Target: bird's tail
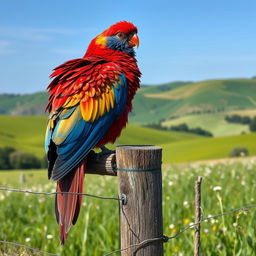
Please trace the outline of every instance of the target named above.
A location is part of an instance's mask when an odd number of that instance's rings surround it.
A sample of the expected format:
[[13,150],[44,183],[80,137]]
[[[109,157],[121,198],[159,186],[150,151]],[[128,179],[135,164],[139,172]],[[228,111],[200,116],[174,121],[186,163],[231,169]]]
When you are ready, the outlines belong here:
[[[82,202],[82,195],[62,194],[56,194],[55,203],[55,212],[57,221],[59,225],[60,233],[60,238],[61,244],[64,244],[67,239],[69,230],[70,230],[71,224],[75,224],[79,215],[80,210]],[[83,193],[84,169],[85,171],[85,161],[83,161],[75,168],[76,169],[65,176],[57,182],[57,192]]]

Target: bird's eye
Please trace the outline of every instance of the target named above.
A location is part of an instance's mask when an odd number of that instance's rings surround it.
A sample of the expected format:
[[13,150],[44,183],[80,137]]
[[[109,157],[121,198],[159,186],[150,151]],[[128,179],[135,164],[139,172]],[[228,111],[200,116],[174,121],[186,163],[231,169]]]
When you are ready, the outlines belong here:
[[120,32],[116,34],[116,38],[117,37],[120,39],[124,39],[125,38],[125,34],[121,32]]

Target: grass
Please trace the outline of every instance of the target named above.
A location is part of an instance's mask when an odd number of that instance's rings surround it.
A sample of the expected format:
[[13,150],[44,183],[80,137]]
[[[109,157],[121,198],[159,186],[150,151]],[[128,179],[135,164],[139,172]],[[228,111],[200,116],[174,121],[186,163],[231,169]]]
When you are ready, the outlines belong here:
[[[171,161],[174,162],[194,161],[199,160],[221,158],[227,157],[232,148],[238,146],[242,146],[247,147],[251,155],[256,153],[256,148],[255,143],[256,137],[256,133],[235,136],[216,138],[206,138],[197,135],[186,133],[170,131],[161,131],[129,124],[123,132],[121,137],[117,140],[117,144],[122,144],[161,145],[163,148],[163,160],[166,164]],[[42,157],[44,153],[44,137],[46,117],[15,116],[0,116],[0,121],[2,125],[0,127],[0,147],[7,146],[12,146],[22,151],[32,153],[40,157]],[[109,146],[114,149],[114,146],[107,145]]]
[[256,133],[252,133],[243,135],[215,138],[204,138],[187,141],[183,141],[165,144],[161,145],[163,149],[163,163],[172,162],[182,162],[211,159],[226,158],[234,147],[241,146],[246,147],[249,151],[250,155],[256,155],[256,143],[255,145],[256,137]]
[[225,116],[228,114],[224,112],[218,112],[220,113],[211,114],[189,115],[184,116],[177,118],[165,121],[161,124],[168,127],[178,125],[184,123],[185,123],[191,128],[201,127],[202,128],[206,130],[211,132],[215,137],[225,136],[238,135],[242,133],[248,133],[249,131],[248,125],[246,125],[230,123],[225,120]]
[[[0,147],[7,146],[11,146],[25,152],[32,153],[40,157],[42,157],[44,153],[44,137],[46,125],[46,117],[34,116],[0,116]],[[161,144],[167,142],[171,142],[183,140],[187,140],[200,138],[200,136],[185,133],[173,132],[161,131],[129,124],[122,134],[122,136],[118,139],[117,144]]]
[[[4,192],[0,192],[0,200],[1,204],[0,219],[1,226],[0,233],[0,239],[20,243],[64,256],[73,255],[101,256],[105,253],[119,248],[119,242],[118,205],[116,201],[93,199],[88,197],[84,197],[82,210],[77,224],[71,228],[67,244],[60,246],[58,238],[58,228],[54,216],[54,196],[48,196]],[[246,205],[255,204],[256,192],[255,188],[256,172],[256,164],[251,162],[246,164],[234,164],[230,165],[220,164],[213,166],[200,166],[196,168],[188,167],[182,169],[174,168],[163,170],[163,200],[164,234],[170,236],[174,235],[183,228],[193,222],[194,211],[193,207],[194,201],[193,189],[195,179],[201,174],[204,178],[202,185],[202,209],[204,217],[216,214],[227,211]],[[245,211],[212,220],[202,224],[202,254],[212,256],[223,255],[256,255],[255,250],[256,211],[252,208],[249,212]],[[55,191],[55,184],[47,179],[46,171],[23,171],[27,182],[22,184],[18,181],[21,171],[0,172],[0,186],[21,188],[36,191]],[[85,179],[85,193],[109,196],[117,196],[117,178],[87,175]],[[189,229],[178,237],[164,244],[165,256],[188,255],[193,255],[193,229]],[[36,255],[26,250],[0,244],[0,255]],[[215,187],[220,187],[216,192]]]

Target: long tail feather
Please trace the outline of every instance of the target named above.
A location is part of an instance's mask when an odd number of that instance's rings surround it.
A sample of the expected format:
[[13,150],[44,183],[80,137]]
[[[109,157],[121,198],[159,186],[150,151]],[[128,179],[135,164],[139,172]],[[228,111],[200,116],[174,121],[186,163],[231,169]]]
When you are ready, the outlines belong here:
[[[82,195],[58,194],[57,193],[55,203],[55,213],[57,221],[59,225],[60,233],[60,239],[62,245],[66,242],[71,225],[76,223],[78,217],[82,202]],[[85,171],[85,161],[81,161],[83,162],[73,171],[67,175],[57,182],[57,192],[83,193],[84,169]]]

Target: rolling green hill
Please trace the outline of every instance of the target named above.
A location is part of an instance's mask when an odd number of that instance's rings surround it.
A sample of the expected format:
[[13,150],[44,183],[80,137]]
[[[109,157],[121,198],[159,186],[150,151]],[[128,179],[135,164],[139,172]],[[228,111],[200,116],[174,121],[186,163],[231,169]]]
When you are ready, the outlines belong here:
[[[134,125],[128,125],[117,142],[117,144],[151,144],[163,146],[163,160],[166,164],[171,161],[176,162],[190,161],[220,158],[227,157],[232,148],[238,146],[243,146],[248,148],[251,154],[256,154],[256,133],[236,136],[217,138],[204,138],[200,136],[187,133],[168,131],[161,131]],[[22,151],[31,153],[37,155],[38,157],[42,157],[44,153],[44,137],[46,122],[46,117],[36,116],[0,116],[0,147],[7,146],[12,146]]]
[[[251,109],[256,109],[256,79],[224,79],[220,80],[210,80],[198,82],[176,82],[152,86],[142,86],[135,97],[134,102],[133,112],[130,117],[130,123],[139,124],[145,124],[155,122],[175,116],[181,116],[193,113],[212,113],[224,111]],[[0,94],[0,114],[9,115],[44,115],[44,110],[47,100],[47,93],[41,92],[40,93],[21,95],[7,94]]]
[[168,127],[178,125],[184,123],[188,124],[189,127],[192,128],[200,127],[206,130],[211,132],[214,136],[215,137],[225,136],[236,135],[244,133],[248,133],[249,131],[248,125],[244,125],[235,123],[230,123],[225,120],[225,116],[229,114],[226,112],[217,112],[219,113],[211,114],[189,115],[182,116],[174,119],[168,120],[163,122],[162,125]]
[[163,157],[163,163],[174,162],[184,162],[200,160],[216,159],[221,158],[226,158],[234,147],[241,146],[246,147],[249,151],[250,155],[256,155],[256,133],[251,133],[249,134],[217,138],[202,138],[194,140],[186,141],[182,141],[170,143],[162,144],[164,152]]
[[[0,116],[0,147],[7,146],[11,146],[16,148],[22,151],[32,153],[40,157],[42,157],[44,153],[44,139],[46,123],[47,120],[46,117],[38,116]],[[117,144],[160,144],[168,142],[176,142],[182,140],[187,140],[200,138],[201,137],[196,135],[185,133],[162,131],[141,127],[134,125],[128,125],[122,134],[122,136],[118,139]]]

